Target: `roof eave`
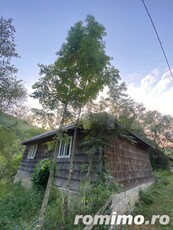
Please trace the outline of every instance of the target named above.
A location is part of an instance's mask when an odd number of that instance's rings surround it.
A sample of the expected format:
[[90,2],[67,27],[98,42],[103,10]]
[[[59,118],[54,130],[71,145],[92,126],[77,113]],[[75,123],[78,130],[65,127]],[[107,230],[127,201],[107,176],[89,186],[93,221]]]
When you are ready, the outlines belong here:
[[[21,141],[21,145],[26,145],[30,143],[35,141],[42,140],[42,139],[50,137],[55,136],[58,131],[58,129],[50,131],[49,131],[39,135],[33,137],[26,140],[22,142]],[[71,124],[71,125],[64,126],[63,130],[67,130],[74,129],[75,126]]]

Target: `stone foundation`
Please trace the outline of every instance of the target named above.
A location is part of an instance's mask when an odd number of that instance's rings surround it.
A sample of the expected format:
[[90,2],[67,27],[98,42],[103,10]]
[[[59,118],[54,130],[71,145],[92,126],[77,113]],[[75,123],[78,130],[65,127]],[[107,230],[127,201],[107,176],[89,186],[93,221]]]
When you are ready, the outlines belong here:
[[[112,195],[111,213],[115,212],[120,215],[126,214],[130,214],[133,210],[135,206],[135,204],[139,199],[139,191],[141,190],[145,190],[154,183],[152,182],[148,182],[150,183],[143,184],[135,187],[124,192],[118,193],[120,194]],[[116,229],[116,226],[112,226],[111,229]]]
[[32,177],[31,173],[25,171],[19,170],[18,170],[13,183],[21,182],[22,186],[26,188],[31,188],[32,184],[31,177],[32,179]]

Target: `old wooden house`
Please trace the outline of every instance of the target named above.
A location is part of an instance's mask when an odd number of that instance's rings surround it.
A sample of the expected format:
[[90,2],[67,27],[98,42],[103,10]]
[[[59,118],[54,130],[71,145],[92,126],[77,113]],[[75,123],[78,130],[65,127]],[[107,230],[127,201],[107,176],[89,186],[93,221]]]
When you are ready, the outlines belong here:
[[[133,138],[135,145],[122,138],[118,137],[109,145],[104,146],[102,153],[95,153],[94,159],[90,175],[93,183],[97,180],[99,173],[107,169],[109,170],[113,177],[127,188],[134,187],[141,184],[153,181],[154,179],[148,151],[147,150],[152,147],[132,133],[128,134]],[[32,174],[37,163],[44,158],[51,158],[53,154],[53,150],[49,151],[46,143],[51,141],[56,134],[58,130],[53,130],[31,138],[22,142],[22,144],[26,146],[23,156],[23,158],[15,178],[15,182],[20,180],[25,187],[31,186],[31,182]],[[54,184],[61,189],[66,187],[69,170],[72,145],[73,141],[74,125],[69,125],[65,127],[69,141],[65,142],[61,141],[58,152],[57,163],[57,169],[54,178]],[[90,157],[84,152],[81,146],[82,131],[78,128],[77,138],[77,142],[74,161],[74,172],[71,184],[71,190],[76,191],[79,187],[81,181],[85,178],[90,161]]]

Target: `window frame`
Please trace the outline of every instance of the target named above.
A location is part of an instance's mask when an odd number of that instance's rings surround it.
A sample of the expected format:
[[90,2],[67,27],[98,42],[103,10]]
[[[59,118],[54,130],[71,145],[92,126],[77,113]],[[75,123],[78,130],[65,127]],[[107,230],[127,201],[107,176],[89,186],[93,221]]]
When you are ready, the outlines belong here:
[[[61,140],[59,145],[57,158],[61,158],[59,159],[66,158],[70,158],[72,150],[72,146],[73,138],[72,136],[68,136],[69,142],[67,143],[63,143],[64,140]],[[69,149],[68,153],[70,153],[68,155],[64,155],[66,149],[69,144]],[[63,144],[63,153],[61,156],[60,153],[62,146],[62,142]]]
[[[36,155],[36,153],[38,148],[38,144],[30,145],[29,149],[28,149],[27,159],[34,159]],[[32,148],[33,148],[33,149]],[[31,149],[32,149],[32,150]],[[31,152],[32,151],[32,152]]]

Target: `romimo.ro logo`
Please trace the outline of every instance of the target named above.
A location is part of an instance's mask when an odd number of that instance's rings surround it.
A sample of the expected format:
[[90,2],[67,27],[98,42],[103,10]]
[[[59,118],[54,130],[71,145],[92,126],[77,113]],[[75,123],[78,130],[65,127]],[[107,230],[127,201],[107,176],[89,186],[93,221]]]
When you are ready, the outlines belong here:
[[145,220],[144,216],[142,215],[138,215],[134,216],[130,215],[117,215],[117,212],[114,212],[110,215],[97,215],[93,216],[89,215],[76,215],[75,218],[74,225],[78,225],[81,221],[84,225],[133,225],[131,224],[140,225],[149,225],[149,224],[153,225],[157,223],[162,224],[160,225],[165,225],[169,224],[170,220],[170,217],[167,215],[153,215],[151,218],[151,220]]

